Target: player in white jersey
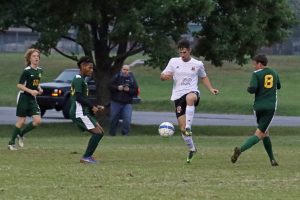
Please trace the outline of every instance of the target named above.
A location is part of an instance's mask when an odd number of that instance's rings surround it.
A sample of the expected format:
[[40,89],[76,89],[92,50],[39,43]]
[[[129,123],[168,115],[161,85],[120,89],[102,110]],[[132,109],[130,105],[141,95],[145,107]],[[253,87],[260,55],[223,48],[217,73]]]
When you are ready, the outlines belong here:
[[191,129],[195,108],[198,104],[200,99],[200,92],[198,88],[198,80],[199,76],[204,85],[208,88],[211,93],[215,95],[219,93],[218,89],[213,88],[207,75],[204,66],[202,62],[191,57],[191,50],[190,46],[189,41],[185,40],[181,40],[178,44],[178,48],[180,57],[171,58],[168,64],[161,74],[161,80],[169,80],[173,79],[173,86],[171,99],[175,104],[175,109],[176,115],[183,139],[186,143],[189,149],[189,151],[187,159],[187,163],[190,163],[194,155],[197,151],[193,141]]

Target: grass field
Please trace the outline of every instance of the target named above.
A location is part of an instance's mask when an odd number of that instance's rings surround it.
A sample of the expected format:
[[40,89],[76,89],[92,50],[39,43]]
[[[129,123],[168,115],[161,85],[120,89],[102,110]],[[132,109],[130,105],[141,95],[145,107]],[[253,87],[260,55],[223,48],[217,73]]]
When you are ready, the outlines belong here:
[[7,144],[12,126],[1,126],[0,133],[0,154],[1,158],[0,171],[0,199],[11,200],[32,199],[36,200],[57,199],[62,200],[97,199],[114,200],[123,199],[146,200],[203,199],[212,200],[216,199],[241,200],[255,199],[260,200],[294,200],[300,197],[300,178],[299,169],[300,163],[299,128],[290,128],[284,127],[271,129],[274,152],[279,161],[280,167],[271,167],[262,144],[258,144],[241,156],[240,160],[234,165],[229,162],[233,147],[242,143],[253,129],[252,127],[194,127],[194,138],[198,148],[198,153],[191,164],[185,164],[186,149],[181,138],[177,135],[169,138],[163,138],[157,135],[156,126],[133,126],[132,136],[126,137],[105,137],[94,155],[100,160],[100,164],[90,165],[79,164],[79,159],[86,146],[88,139],[88,134],[80,133],[74,124],[44,124],[28,135],[25,148],[14,153],[4,148]]
[[[200,87],[202,93],[200,106],[197,108],[197,112],[220,113],[231,113],[252,114],[252,106],[253,96],[247,93],[246,91],[253,68],[252,64],[248,64],[242,67],[227,62],[221,69],[210,65],[209,63],[205,63],[207,72],[214,86],[220,90],[220,94],[217,96],[210,95],[206,88]],[[280,74],[282,84],[282,88],[279,92],[278,96],[279,98],[278,115],[285,115],[300,116],[300,105],[298,101],[300,98],[300,84],[299,80],[300,74],[299,66],[300,60],[300,56],[269,56],[270,65],[277,70]],[[169,100],[171,92],[171,81],[167,82],[163,82],[159,80],[160,70],[142,66],[132,69],[139,83],[141,90],[141,96],[143,103],[134,106],[136,110],[161,111],[171,111],[174,105]],[[23,69],[23,54],[0,54],[0,68],[3,74],[0,80],[0,91],[1,95],[0,102],[0,106],[15,106],[15,101],[17,93],[16,84]],[[42,56],[41,63],[45,73],[42,81],[49,81],[53,79],[64,69],[74,67],[76,63],[56,54],[54,54],[48,57]],[[129,63],[138,58],[136,55],[125,62]]]

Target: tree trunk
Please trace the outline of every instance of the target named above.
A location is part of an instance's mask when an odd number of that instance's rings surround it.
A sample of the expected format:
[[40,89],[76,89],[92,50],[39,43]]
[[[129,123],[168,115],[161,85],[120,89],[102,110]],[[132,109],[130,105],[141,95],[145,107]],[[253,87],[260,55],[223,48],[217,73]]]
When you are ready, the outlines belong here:
[[104,71],[96,70],[96,73],[94,74],[96,83],[96,91],[97,103],[101,105],[107,105],[109,102],[110,98],[109,83],[112,76],[110,71]]
[[99,59],[99,57],[96,57],[96,64],[94,72],[94,79],[96,83],[96,92],[97,104],[105,106],[105,111],[96,116],[98,120],[101,124],[105,124],[109,123],[109,113],[110,113],[109,109],[110,109],[109,105],[110,101],[110,97],[109,84],[112,77],[112,74],[110,69],[111,67],[111,63],[108,57],[105,61],[105,59]]

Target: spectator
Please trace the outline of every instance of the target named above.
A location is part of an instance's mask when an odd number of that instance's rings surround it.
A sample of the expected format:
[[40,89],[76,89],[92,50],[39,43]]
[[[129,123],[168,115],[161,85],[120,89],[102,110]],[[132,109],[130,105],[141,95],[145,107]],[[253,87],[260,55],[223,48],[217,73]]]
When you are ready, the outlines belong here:
[[110,111],[110,129],[109,134],[115,137],[120,118],[123,120],[121,131],[122,135],[127,136],[129,133],[132,113],[132,109],[133,97],[137,94],[138,90],[138,86],[135,79],[133,74],[130,71],[130,67],[127,65],[123,65],[120,72],[114,75],[110,83],[109,88],[111,92]]

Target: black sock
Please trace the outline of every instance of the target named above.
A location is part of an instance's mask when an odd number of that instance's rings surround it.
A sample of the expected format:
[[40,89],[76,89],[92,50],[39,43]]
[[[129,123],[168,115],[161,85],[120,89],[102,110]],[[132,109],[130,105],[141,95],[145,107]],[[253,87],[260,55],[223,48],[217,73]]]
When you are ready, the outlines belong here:
[[88,157],[92,156],[96,149],[99,143],[103,136],[102,134],[93,134],[90,139],[85,153],[83,156],[86,157]]

